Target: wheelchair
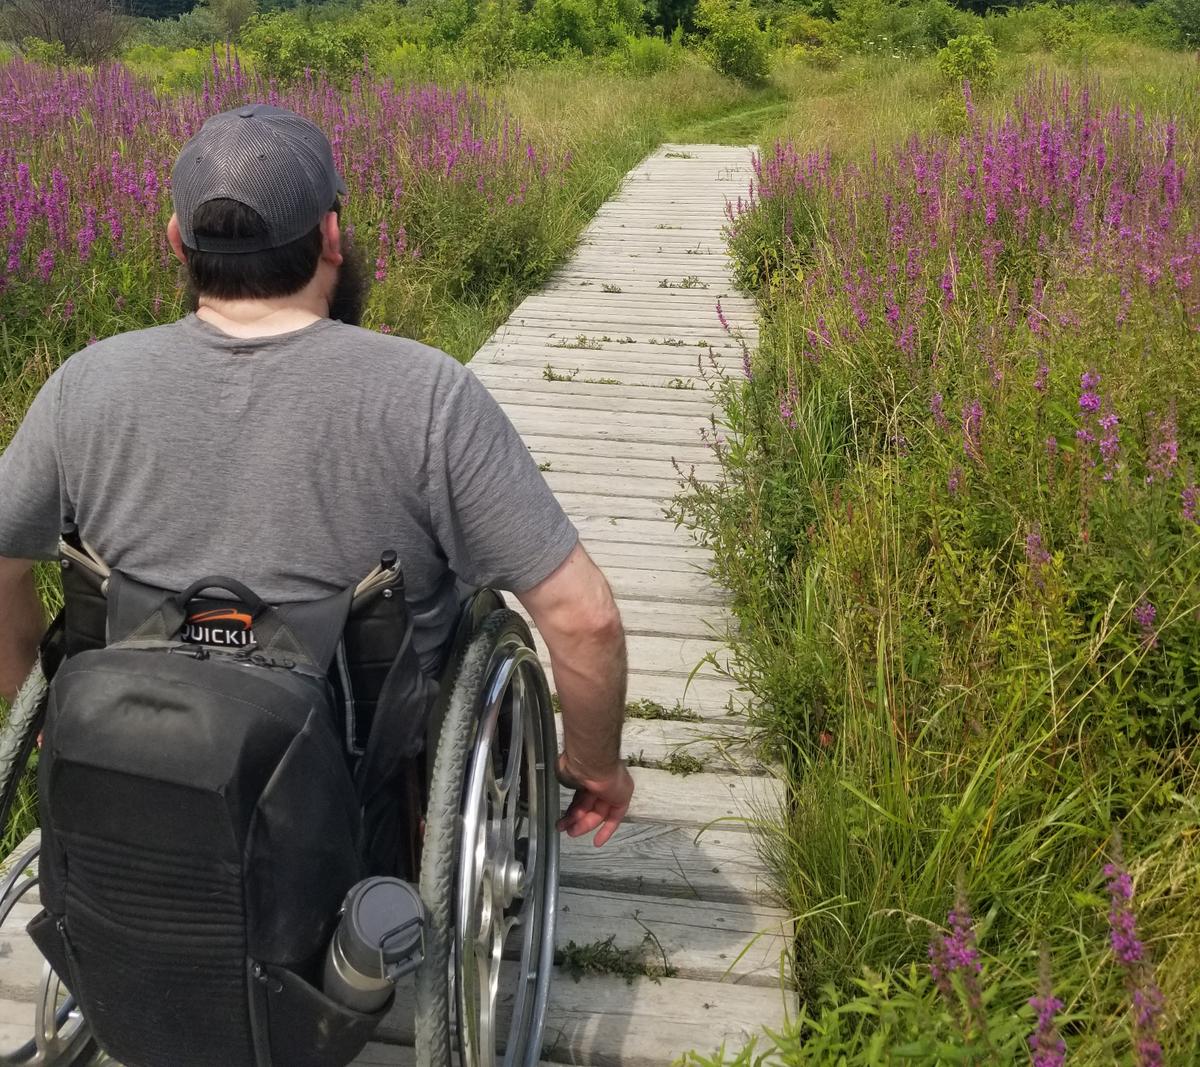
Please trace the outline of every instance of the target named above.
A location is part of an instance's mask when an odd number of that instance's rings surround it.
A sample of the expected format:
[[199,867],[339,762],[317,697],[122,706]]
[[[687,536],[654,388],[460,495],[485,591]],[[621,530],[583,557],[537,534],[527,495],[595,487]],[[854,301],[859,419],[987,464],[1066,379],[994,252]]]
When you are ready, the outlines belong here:
[[[424,751],[413,760],[395,796],[394,827],[398,864],[418,887],[426,910],[424,960],[415,972],[415,1012],[399,1028],[401,1037],[413,1040],[420,1067],[534,1067],[540,1060],[553,960],[558,887],[558,785],[555,773],[557,745],[551,698],[529,628],[496,591],[484,589],[467,599],[439,674],[440,684],[426,727]],[[60,976],[22,931],[37,905],[39,843],[31,831],[20,849],[7,858],[0,887],[0,939],[0,1005],[5,1005],[0,1034],[18,1034],[0,1047],[0,1064],[16,1067],[81,1067],[115,1062],[98,1050],[82,1012]],[[0,825],[11,838],[18,818],[29,824],[36,799],[36,765],[47,704],[47,683],[71,638],[91,625],[93,647],[102,643],[107,568],[87,546],[77,540],[61,544],[66,609],[53,624],[41,658],[0,730]],[[387,714],[386,701],[379,701],[378,658],[354,668],[355,632],[379,635],[380,620],[369,612],[348,622],[330,679],[347,709],[347,758],[363,755],[357,744],[364,714]],[[390,552],[356,590],[380,589],[381,576],[400,571]],[[31,1037],[12,1017],[18,1004],[27,1009]]]

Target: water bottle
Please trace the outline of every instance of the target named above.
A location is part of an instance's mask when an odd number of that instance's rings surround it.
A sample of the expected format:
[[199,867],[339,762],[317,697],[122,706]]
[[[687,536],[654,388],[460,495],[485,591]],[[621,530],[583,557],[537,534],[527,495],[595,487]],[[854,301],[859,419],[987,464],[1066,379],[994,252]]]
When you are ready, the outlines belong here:
[[425,913],[423,904],[415,888],[405,881],[388,877],[371,877],[355,885],[348,893],[341,910],[341,919],[327,951],[323,984],[324,992],[332,999],[352,1009],[368,1014],[378,1011],[386,1004],[397,981],[414,970],[423,960]]

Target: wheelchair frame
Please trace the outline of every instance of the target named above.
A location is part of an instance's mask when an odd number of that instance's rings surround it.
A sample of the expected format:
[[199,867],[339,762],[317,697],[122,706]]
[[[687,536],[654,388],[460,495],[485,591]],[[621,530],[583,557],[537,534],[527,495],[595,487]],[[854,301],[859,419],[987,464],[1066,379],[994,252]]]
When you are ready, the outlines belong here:
[[[558,889],[558,787],[555,773],[557,742],[549,690],[531,634],[520,616],[504,607],[500,593],[483,589],[465,604],[430,725],[419,823],[423,823],[419,885],[428,913],[425,963],[417,971],[414,1033],[419,1067],[449,1067],[456,1054],[461,1067],[533,1067],[539,1062],[554,957]],[[83,1067],[112,1061],[98,1052],[74,1000],[46,960],[33,1006],[33,1036],[18,1049],[0,1050],[0,1064],[11,1067]],[[6,829],[24,783],[28,789],[47,703],[47,685],[40,664],[28,679],[0,732],[0,826]],[[13,863],[0,888],[0,925],[37,885],[38,845],[8,859]],[[403,829],[414,841],[422,838],[421,825]],[[412,821],[411,807],[396,799]]]

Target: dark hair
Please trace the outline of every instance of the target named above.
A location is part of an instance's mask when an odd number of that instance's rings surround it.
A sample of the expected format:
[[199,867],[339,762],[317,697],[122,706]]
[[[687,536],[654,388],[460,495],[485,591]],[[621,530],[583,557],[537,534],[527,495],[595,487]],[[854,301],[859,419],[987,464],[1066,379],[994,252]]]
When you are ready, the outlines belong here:
[[[258,252],[237,254],[207,252],[186,248],[186,267],[191,289],[197,294],[222,299],[268,298],[294,295],[311,281],[317,270],[323,243],[319,226],[300,238],[280,247]],[[239,202],[227,199],[215,199],[200,205],[192,216],[193,230],[198,236],[232,238],[254,238],[266,233],[266,223],[257,211]],[[336,201],[330,210],[338,212],[341,206]]]

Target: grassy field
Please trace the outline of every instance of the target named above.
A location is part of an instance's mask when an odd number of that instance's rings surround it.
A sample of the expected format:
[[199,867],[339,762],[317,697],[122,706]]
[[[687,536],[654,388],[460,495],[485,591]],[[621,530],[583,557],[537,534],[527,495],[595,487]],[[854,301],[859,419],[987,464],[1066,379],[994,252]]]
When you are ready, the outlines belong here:
[[856,60],[831,73],[796,67],[782,74],[794,104],[770,124],[755,197],[734,224],[730,242],[741,280],[760,300],[763,336],[749,379],[714,383],[730,415],[715,449],[725,474],[718,486],[693,485],[677,513],[712,546],[740,620],[732,672],[756,697],[752,715],[764,748],[788,770],[792,805],[767,849],[798,924],[794,975],[808,1014],[773,1050],[788,1063],[1028,1063],[1032,1038],[1055,1065],[1062,1040],[1070,1063],[1195,1063],[1200,957],[1200,713],[1200,534],[1196,472],[1200,459],[1200,194],[1193,175],[1200,144],[1195,59],[1139,51],[1141,61],[1075,66],[1043,57],[1008,61],[990,93],[973,95],[974,120],[955,113],[932,65]]

